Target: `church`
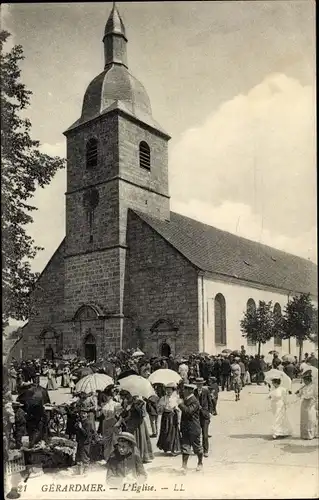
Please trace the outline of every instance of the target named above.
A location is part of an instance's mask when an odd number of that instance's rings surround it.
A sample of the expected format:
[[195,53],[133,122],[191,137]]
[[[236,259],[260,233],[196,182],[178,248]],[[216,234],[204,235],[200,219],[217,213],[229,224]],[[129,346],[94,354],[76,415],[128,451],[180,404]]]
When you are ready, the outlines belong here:
[[[170,136],[153,118],[150,100],[144,87],[129,71],[126,30],[115,4],[106,23],[104,34],[104,70],[91,81],[85,93],[80,118],[66,130],[67,152],[66,233],[64,239],[41,274],[32,296],[32,310],[19,344],[20,358],[36,357],[53,359],[71,351],[92,361],[110,352],[139,346],[145,353],[152,355],[179,355],[199,352],[218,353],[226,348],[237,349],[244,345],[248,353],[257,353],[257,345],[247,344],[240,331],[240,321],[246,308],[255,308],[260,300],[272,301],[275,312],[281,314],[290,297],[299,292],[310,292],[315,302],[317,294],[317,267],[312,262],[226,232],[171,211],[168,178],[168,143]],[[281,353],[297,354],[298,348],[295,341],[275,339],[263,346],[263,353],[275,348]],[[310,353],[316,347],[310,343],[303,348]]]

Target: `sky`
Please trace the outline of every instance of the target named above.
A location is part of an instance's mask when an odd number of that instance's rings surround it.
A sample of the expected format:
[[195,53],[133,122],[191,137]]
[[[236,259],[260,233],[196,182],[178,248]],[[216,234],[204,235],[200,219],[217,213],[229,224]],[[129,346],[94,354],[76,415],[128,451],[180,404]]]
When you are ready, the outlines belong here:
[[[116,2],[126,28],[129,69],[144,85],[150,97],[154,117],[172,137],[169,146],[169,162],[171,209],[219,228],[317,262],[316,207],[315,51],[315,3],[310,0],[267,1],[142,2]],[[65,139],[62,133],[80,116],[84,93],[89,82],[103,70],[103,30],[112,6],[111,2],[83,3],[38,3],[2,4],[1,14],[2,26],[12,33],[11,43],[22,44],[26,58],[22,65],[22,80],[33,93],[28,115],[32,123],[32,137],[41,141],[43,152],[65,156]],[[64,237],[65,231],[64,211],[65,207],[66,171],[59,171],[46,189],[38,188],[33,202],[38,208],[28,232],[44,250],[33,261],[33,270],[41,271]]]

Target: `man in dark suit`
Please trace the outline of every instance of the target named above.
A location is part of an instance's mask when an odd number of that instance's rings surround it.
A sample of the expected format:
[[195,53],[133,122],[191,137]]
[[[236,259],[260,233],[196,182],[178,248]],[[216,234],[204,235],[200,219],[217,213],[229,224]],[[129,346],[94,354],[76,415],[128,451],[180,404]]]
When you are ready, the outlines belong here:
[[203,447],[204,453],[204,457],[208,457],[209,446],[208,433],[210,420],[210,416],[213,411],[213,404],[212,400],[211,395],[208,388],[204,386],[204,378],[197,378],[195,382],[197,387],[194,392],[195,397],[198,399],[200,406],[200,421],[202,437]]
[[226,385],[226,390],[229,391],[230,389],[230,381],[231,369],[231,365],[229,360],[227,357],[223,357],[221,364],[221,385],[222,391],[224,391]]
[[179,405],[181,412],[181,420],[180,424],[182,452],[182,464],[183,472],[186,473],[188,460],[192,449],[198,458],[197,470],[200,471],[203,466],[203,449],[201,445],[200,405],[194,394],[195,385],[185,384],[184,387],[184,399]]

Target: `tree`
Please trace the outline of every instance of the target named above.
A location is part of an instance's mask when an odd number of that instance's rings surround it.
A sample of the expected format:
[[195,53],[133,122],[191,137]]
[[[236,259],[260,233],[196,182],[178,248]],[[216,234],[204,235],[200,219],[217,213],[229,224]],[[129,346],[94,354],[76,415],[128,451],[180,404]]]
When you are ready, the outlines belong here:
[[259,304],[257,308],[248,308],[244,315],[244,316],[240,323],[242,335],[251,341],[258,344],[258,355],[260,355],[261,349],[261,344],[264,344],[272,338],[274,331],[274,317],[272,309],[272,302],[259,301]]
[[32,213],[37,209],[29,203],[37,188],[48,185],[58,169],[65,167],[65,160],[58,157],[51,157],[39,151],[40,143],[30,137],[31,121],[23,117],[24,110],[29,106],[32,93],[20,80],[21,72],[19,65],[24,58],[22,46],[17,45],[7,52],[3,51],[4,45],[10,35],[7,31],[0,31],[1,95],[1,153],[2,187],[1,205],[2,221],[2,259],[3,277],[2,300],[2,316],[3,326],[7,325],[10,317],[19,320],[24,320],[28,317],[30,305],[29,296],[37,277],[31,270],[30,262],[41,248],[35,245],[34,241],[26,232],[26,225],[33,222]]
[[312,302],[310,294],[301,294],[295,296],[289,301],[285,307],[281,328],[281,334],[282,338],[287,339],[294,337],[297,340],[299,348],[299,362],[301,362],[304,341],[309,340],[314,342],[318,335],[317,325],[318,317],[318,312]]

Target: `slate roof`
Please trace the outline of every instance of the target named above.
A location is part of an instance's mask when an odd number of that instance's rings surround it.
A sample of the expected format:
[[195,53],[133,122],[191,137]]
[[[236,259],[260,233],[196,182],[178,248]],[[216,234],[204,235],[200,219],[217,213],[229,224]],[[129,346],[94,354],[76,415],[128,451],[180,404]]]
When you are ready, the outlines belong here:
[[138,216],[159,234],[195,266],[206,273],[213,273],[281,289],[290,292],[298,293],[305,292],[317,297],[317,267],[313,262],[230,233],[205,224],[174,212],[170,213],[170,221],[163,221],[138,211],[134,211]]

